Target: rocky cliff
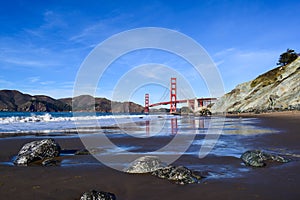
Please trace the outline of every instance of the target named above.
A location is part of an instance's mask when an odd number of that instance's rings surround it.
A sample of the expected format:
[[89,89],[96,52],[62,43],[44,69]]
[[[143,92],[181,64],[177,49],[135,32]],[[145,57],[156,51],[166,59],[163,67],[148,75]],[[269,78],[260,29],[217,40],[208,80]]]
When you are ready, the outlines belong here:
[[263,74],[259,76],[255,79],[251,81],[244,83],[240,84],[234,89],[230,92],[226,94],[218,100],[212,108],[212,112],[216,113],[217,112],[263,112],[275,110],[300,110],[300,56],[296,60],[289,64],[281,67],[278,67]]
[[[37,95],[33,96],[28,94],[24,94],[16,90],[0,90],[0,111],[8,111],[31,112],[54,112],[71,111],[72,109],[72,98],[56,99],[43,95]],[[81,105],[81,107],[77,107],[74,111],[91,111],[91,107],[90,102],[94,103],[96,112],[111,112],[112,110],[111,108],[113,104],[114,112],[143,112],[143,106],[139,105],[132,102],[113,102],[105,98],[95,98],[91,96],[87,95],[82,95],[73,99],[76,102],[80,103],[76,105]]]

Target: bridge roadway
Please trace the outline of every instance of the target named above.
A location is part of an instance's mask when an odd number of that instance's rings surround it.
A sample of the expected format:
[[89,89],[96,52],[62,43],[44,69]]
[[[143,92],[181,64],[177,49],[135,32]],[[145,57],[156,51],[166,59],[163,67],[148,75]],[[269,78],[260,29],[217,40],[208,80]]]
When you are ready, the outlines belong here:
[[[188,101],[193,102],[196,100],[194,99],[190,99],[186,100],[177,100],[173,102],[170,101],[166,102],[162,102],[151,104],[150,103],[149,107],[153,107],[161,105],[167,105],[173,103],[187,103]],[[204,105],[203,104],[203,102],[206,101],[210,101],[217,100],[217,98],[198,98],[197,101],[201,103],[200,104]]]

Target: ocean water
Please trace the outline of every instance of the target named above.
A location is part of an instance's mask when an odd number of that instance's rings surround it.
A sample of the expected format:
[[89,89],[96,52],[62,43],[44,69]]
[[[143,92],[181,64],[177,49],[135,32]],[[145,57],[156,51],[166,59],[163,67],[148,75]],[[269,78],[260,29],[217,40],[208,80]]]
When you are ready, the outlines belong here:
[[[216,117],[210,118],[186,116],[176,116],[165,114],[150,115],[121,113],[120,114],[104,113],[94,113],[84,112],[80,113],[64,112],[52,112],[48,113],[42,112],[0,112],[0,133],[32,132],[37,131],[63,131],[81,127],[85,128],[102,127],[106,127],[124,124],[134,122],[138,127],[139,122],[153,121],[154,120],[159,121],[172,120],[168,125],[180,127],[180,130],[184,130],[184,128],[191,127],[199,131],[209,127],[210,121],[215,123],[213,127],[223,129],[226,134],[239,134],[239,133],[248,134],[264,133],[266,129],[259,129],[255,125],[256,119],[251,119],[233,118],[225,119]],[[188,132],[187,128],[184,132]]]
[[[279,131],[259,126],[259,119],[253,118],[198,117],[194,116],[177,116],[166,114],[153,114],[149,115],[137,114],[120,114],[114,115],[111,113],[74,113],[68,112],[50,113],[6,112],[0,112],[0,140],[13,137],[24,137],[36,140],[46,137],[60,138],[79,137],[83,143],[87,148],[96,148],[100,149],[99,153],[94,155],[100,162],[116,169],[121,170],[136,158],[147,155],[162,157],[167,164],[177,160],[181,155],[186,155],[201,159],[206,156],[212,156],[217,160],[225,157],[239,159],[242,153],[252,147],[248,144],[247,139],[262,134],[275,133]],[[220,177],[220,174],[226,174],[226,178],[234,177],[241,173],[246,168],[227,165],[215,165],[209,166],[196,162],[186,162],[180,163],[189,168],[202,171],[212,167],[215,174],[210,175]],[[63,159],[62,166],[91,164],[98,164],[70,158],[69,155],[64,155],[66,159]]]
[[123,114],[101,113],[93,113],[83,112],[79,113],[65,112],[51,112],[53,113],[36,112],[32,113],[28,112],[0,112],[0,134],[19,133],[26,134],[54,132],[58,133],[75,132],[81,128],[88,130],[92,130],[93,128],[102,127],[114,126],[119,123],[128,123],[132,121],[138,121],[143,118],[151,120],[154,116],[150,116],[135,114]]
[[[265,127],[258,127],[258,119],[254,118],[235,118],[213,117],[177,116],[166,114],[155,114],[151,115],[135,114],[129,114],[95,113],[73,113],[69,112],[51,113],[5,112],[0,112],[0,138],[15,137],[37,137],[41,136],[62,137],[80,137],[84,143],[84,138],[88,138],[96,135],[100,137],[104,136],[110,138],[143,138],[170,137],[181,136],[179,142],[171,148],[156,152],[154,154],[199,154],[199,149],[195,150],[191,149],[189,151],[185,148],[180,149],[180,146],[186,146],[186,144],[197,146],[215,147],[213,153],[216,155],[225,155],[238,157],[241,150],[245,150],[236,142],[236,138],[277,132]],[[143,149],[143,145],[130,145],[130,148],[137,149]],[[117,152],[120,150],[107,147],[113,152]],[[123,144],[122,148],[126,149],[129,145]]]

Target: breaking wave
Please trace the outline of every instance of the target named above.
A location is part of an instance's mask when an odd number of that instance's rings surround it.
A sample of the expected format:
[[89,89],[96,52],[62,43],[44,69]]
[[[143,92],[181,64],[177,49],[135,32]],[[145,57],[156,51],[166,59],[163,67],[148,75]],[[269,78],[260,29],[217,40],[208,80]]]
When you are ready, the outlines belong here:
[[98,127],[114,126],[118,124],[146,121],[156,119],[158,118],[158,115],[129,115],[125,114],[115,115],[103,113],[97,114],[97,115],[89,113],[81,113],[73,115],[72,113],[40,113],[36,114],[30,113],[15,113],[11,114],[7,113],[0,113],[0,133],[6,133],[10,132],[12,133],[41,132],[53,132],[57,131],[62,132],[68,132],[73,129],[79,128],[92,130]]

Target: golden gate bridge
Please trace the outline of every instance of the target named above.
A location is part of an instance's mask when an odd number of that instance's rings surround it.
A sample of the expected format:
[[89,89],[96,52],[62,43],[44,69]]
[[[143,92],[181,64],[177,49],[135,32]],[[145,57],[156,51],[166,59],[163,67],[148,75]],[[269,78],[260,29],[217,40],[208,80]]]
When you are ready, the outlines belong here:
[[172,77],[170,81],[170,101],[161,102],[155,103],[150,104],[150,96],[147,92],[147,94],[145,94],[145,100],[144,113],[149,113],[149,108],[161,105],[166,105],[170,104],[170,113],[173,114],[177,112],[177,104],[182,103],[187,103],[189,108],[193,110],[194,112],[196,109],[197,108],[203,108],[205,104],[209,104],[213,101],[217,100],[217,98],[201,98],[189,99],[177,100],[177,79],[173,77]]

